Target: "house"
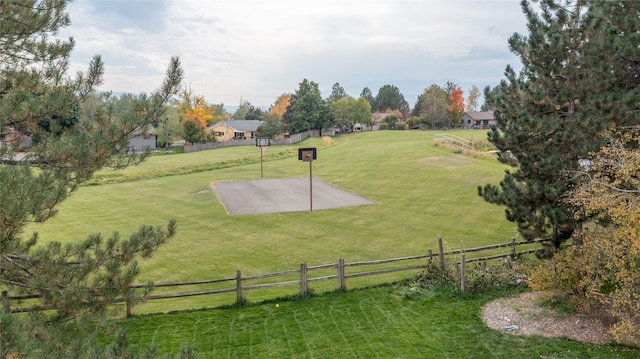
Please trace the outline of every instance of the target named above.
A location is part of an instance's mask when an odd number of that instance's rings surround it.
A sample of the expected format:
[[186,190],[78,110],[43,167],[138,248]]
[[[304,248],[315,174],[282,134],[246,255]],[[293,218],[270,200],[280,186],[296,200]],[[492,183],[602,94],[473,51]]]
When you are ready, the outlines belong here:
[[461,127],[467,129],[485,129],[497,124],[497,122],[494,117],[493,111],[482,111],[478,112],[465,112],[461,120]]
[[226,141],[238,139],[251,139],[255,137],[255,133],[263,122],[258,120],[230,120],[226,121],[221,121],[206,128],[207,133],[211,132],[215,135],[216,141]]
[[135,152],[144,150],[148,148],[151,151],[157,150],[157,135],[155,130],[151,125],[145,130],[137,131],[135,136],[129,139],[129,149]]

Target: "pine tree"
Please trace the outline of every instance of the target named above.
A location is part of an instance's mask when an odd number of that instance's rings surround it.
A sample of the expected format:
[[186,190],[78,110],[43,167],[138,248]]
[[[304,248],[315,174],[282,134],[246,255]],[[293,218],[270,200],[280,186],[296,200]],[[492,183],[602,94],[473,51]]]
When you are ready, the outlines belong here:
[[295,96],[292,95],[290,117],[284,115],[284,120],[287,125],[286,129],[293,133],[297,133],[315,129],[322,129],[330,126],[332,119],[329,108],[325,101],[322,99],[319,88],[317,83],[305,79],[299,84],[299,88],[296,92]]
[[375,111],[384,112],[390,110],[398,110],[405,115],[409,113],[409,106],[407,102],[404,98],[399,89],[399,88],[393,85],[384,85],[379,89],[378,93],[375,98]]
[[340,99],[349,97],[349,96],[344,89],[340,84],[336,82],[332,87],[332,91],[328,98],[327,98],[326,102],[330,105],[334,102]]
[[[105,167],[119,168],[142,160],[145,155],[125,154],[129,137],[162,117],[168,98],[176,93],[182,78],[180,59],[172,58],[165,80],[157,92],[132,98],[129,106],[113,116],[109,108],[100,107],[88,117],[80,110],[83,99],[100,84],[104,66],[99,56],[93,59],[87,72],[71,78],[66,74],[69,56],[74,44],[72,38],[65,41],[51,40],[52,35],[69,24],[65,0],[15,0],[0,2],[0,130],[4,141],[0,145],[0,290],[11,296],[38,297],[25,303],[5,302],[0,310],[0,357],[91,357],[93,344],[108,307],[121,297],[133,295],[128,288],[138,273],[136,257],[149,257],[156,248],[174,235],[176,227],[172,220],[165,229],[145,225],[124,240],[116,233],[106,239],[97,233],[82,241],[65,245],[55,242],[44,242],[38,245],[38,234],[27,236],[22,232],[28,223],[45,221],[54,215],[59,204],[98,170]],[[51,308],[46,314],[16,315],[10,312],[18,304],[30,309]],[[31,144],[24,142],[23,138],[32,138]]]
[[576,209],[563,200],[563,196],[576,185],[575,179],[567,174],[579,169],[581,160],[586,159],[603,144],[604,132],[607,128],[637,121],[629,111],[637,100],[624,100],[629,90],[621,90],[626,77],[628,81],[630,59],[637,59],[637,41],[629,45],[630,36],[637,36],[637,28],[631,35],[616,31],[612,19],[622,20],[623,11],[607,12],[616,6],[638,6],[623,2],[590,1],[582,0],[561,2],[545,0],[540,2],[540,12],[534,11],[527,1],[522,1],[522,8],[528,22],[529,36],[514,34],[509,41],[510,49],[522,60],[523,68],[518,75],[510,66],[505,71],[506,78],[495,88],[484,93],[487,101],[494,110],[498,125],[489,132],[489,139],[499,150],[499,160],[515,167],[515,171],[508,171],[499,186],[489,185],[478,188],[479,194],[490,202],[506,206],[506,218],[518,224],[519,232],[527,239],[546,237],[556,248],[570,237],[575,229],[579,229],[581,219],[574,216]]
[[360,97],[365,98],[369,103],[372,109],[372,111],[375,110],[375,98],[373,95],[371,90],[368,87],[364,87],[360,94]]

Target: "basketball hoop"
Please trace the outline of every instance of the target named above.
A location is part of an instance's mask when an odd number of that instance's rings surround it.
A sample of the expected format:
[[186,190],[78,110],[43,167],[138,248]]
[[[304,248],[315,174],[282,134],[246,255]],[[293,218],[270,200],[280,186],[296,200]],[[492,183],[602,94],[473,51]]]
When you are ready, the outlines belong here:
[[263,177],[263,152],[265,151],[266,147],[270,146],[270,139],[268,138],[256,138],[256,147],[260,147],[261,148],[260,157],[261,177],[262,179]]

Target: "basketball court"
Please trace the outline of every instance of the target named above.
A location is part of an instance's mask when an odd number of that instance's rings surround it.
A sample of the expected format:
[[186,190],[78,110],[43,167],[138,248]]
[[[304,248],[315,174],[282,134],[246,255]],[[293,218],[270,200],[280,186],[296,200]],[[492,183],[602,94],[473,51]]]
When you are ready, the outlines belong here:
[[314,177],[312,181],[308,178],[278,179],[266,179],[247,181],[217,182],[211,184],[215,192],[229,215],[238,215],[319,210],[353,206],[369,205],[376,203],[367,199],[347,191],[342,190]]

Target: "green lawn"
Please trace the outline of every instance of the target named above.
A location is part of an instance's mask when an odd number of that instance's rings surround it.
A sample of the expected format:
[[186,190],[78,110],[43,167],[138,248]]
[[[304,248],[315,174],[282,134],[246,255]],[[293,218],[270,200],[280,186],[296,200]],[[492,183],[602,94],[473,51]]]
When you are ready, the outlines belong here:
[[[82,187],[61,205],[59,214],[45,224],[28,226],[27,233],[38,230],[43,240],[76,241],[96,231],[107,235],[116,230],[126,236],[141,224],[165,225],[170,218],[177,218],[178,232],[177,237],[159,250],[152,259],[141,263],[141,282],[152,280],[157,283],[230,277],[240,268],[245,276],[295,269],[304,261],[309,265],[334,263],[339,256],[348,262],[425,254],[429,248],[437,250],[437,237],[443,236],[446,250],[505,242],[516,233],[514,225],[505,220],[503,208],[486,203],[476,193],[477,185],[501,180],[505,167],[489,156],[458,154],[433,144],[433,131],[377,131],[335,137],[330,145],[321,139],[313,139],[291,146],[271,146],[264,154],[282,156],[264,163],[264,178],[308,177],[309,166],[297,160],[297,147],[319,147],[318,158],[313,164],[314,176],[343,189],[351,191],[376,202],[374,205],[309,212],[228,216],[212,189],[211,182],[260,179],[259,149],[251,146],[151,157],[146,164],[114,174],[121,179],[132,173],[154,173],[158,171],[185,173],[183,169],[209,167],[225,162],[227,167],[186,174]],[[233,294],[147,302],[135,308],[136,313],[217,306],[234,302]],[[245,292],[251,302],[297,292],[295,287],[271,291]],[[449,131],[465,138],[485,138],[486,131]],[[349,287],[369,285],[383,279],[351,280]],[[317,284],[310,287],[320,290],[335,288],[335,284]],[[386,279],[393,280],[410,274],[401,273]],[[253,161],[245,165],[233,165]]]
[[[29,226],[26,232],[39,231],[43,240],[75,241],[97,231],[107,235],[118,229],[124,236],[142,224],[165,225],[171,217],[178,220],[178,236],[158,251],[152,259],[141,263],[141,281],[167,282],[232,277],[239,268],[245,276],[297,268],[301,261],[313,265],[335,262],[340,256],[348,262],[418,255],[437,248],[437,236],[443,236],[446,250],[504,242],[516,233],[515,226],[504,219],[503,209],[486,203],[476,195],[476,185],[501,181],[505,168],[488,155],[461,154],[433,144],[433,131],[383,131],[335,137],[332,141],[313,139],[291,146],[268,147],[264,178],[308,177],[308,165],[297,160],[297,147],[319,147],[318,158],[313,164],[315,177],[375,201],[375,205],[319,211],[237,216],[228,216],[212,190],[212,181],[253,180],[260,178],[259,150],[254,147],[240,147],[183,154],[152,156],[144,165],[112,173],[95,181],[102,184],[83,187],[61,206],[59,214],[45,224]],[[401,298],[391,285],[362,289],[351,289],[412,275],[405,272],[381,278],[350,281],[348,292],[331,292],[335,284],[311,283],[311,288],[321,295],[299,300],[276,300],[297,291],[294,287],[244,293],[251,302],[268,301],[242,308],[219,308],[234,302],[235,294],[144,302],[133,309],[136,316],[119,322],[130,333],[132,346],[140,348],[155,342],[163,353],[176,353],[181,344],[190,343],[202,359],[215,357],[388,358],[638,358],[639,352],[620,347],[589,345],[563,339],[524,338],[507,335],[488,329],[480,320],[480,309],[492,296],[457,297],[435,294],[426,298],[411,300]],[[484,139],[485,131],[450,131],[462,137]],[[183,310],[161,315],[144,313]],[[184,311],[204,307],[216,309]]]
[[191,344],[200,358],[515,358],[637,358],[640,354],[638,350],[618,346],[585,344],[566,339],[547,339],[540,337],[519,337],[489,329],[481,322],[480,309],[492,297],[486,296],[458,297],[439,293],[422,299],[404,299],[396,294],[393,286],[380,287],[333,293],[295,301],[272,301],[243,308],[230,308],[140,316],[120,322],[131,336],[131,343],[136,349],[146,348],[154,341],[162,353],[176,353],[181,344]]

